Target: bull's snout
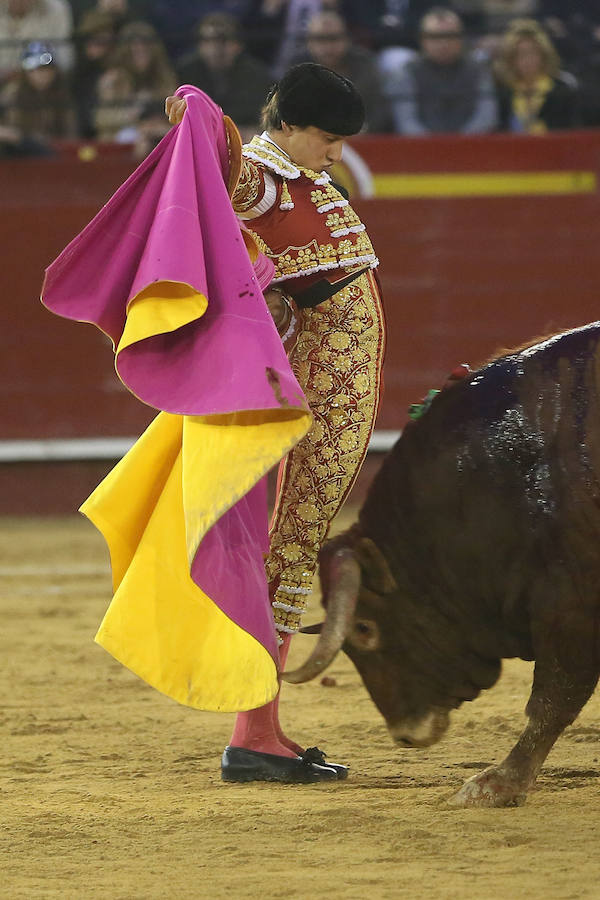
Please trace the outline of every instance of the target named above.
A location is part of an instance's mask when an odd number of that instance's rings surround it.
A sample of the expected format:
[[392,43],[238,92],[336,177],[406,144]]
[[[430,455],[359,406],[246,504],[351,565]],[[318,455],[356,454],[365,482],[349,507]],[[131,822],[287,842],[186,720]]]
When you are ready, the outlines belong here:
[[444,710],[433,710],[418,718],[409,719],[398,723],[388,722],[388,729],[395,743],[400,747],[424,748],[437,743],[446,731],[449,724],[449,713]]

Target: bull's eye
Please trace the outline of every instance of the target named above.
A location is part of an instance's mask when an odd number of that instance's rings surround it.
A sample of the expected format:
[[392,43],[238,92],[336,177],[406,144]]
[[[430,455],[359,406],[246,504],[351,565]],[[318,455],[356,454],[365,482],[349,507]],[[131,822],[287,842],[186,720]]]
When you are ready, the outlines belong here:
[[356,619],[353,624],[353,627],[348,639],[357,648],[365,651],[374,650],[379,646],[379,631],[376,621],[365,619]]

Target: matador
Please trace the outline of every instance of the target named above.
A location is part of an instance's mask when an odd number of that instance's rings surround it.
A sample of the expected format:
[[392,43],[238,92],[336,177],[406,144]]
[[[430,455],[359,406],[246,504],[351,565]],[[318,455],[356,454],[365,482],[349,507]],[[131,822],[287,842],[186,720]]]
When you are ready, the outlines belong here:
[[[280,466],[266,567],[275,622],[280,642],[280,667],[284,665],[292,635],[298,631],[316,570],[318,553],[332,521],[348,495],[365,457],[379,405],[385,333],[381,294],[376,274],[378,262],[365,227],[340,187],[333,182],[327,170],[340,159],[344,137],[360,131],[365,113],[361,99],[350,81],[318,65],[306,63],[291,68],[272,89],[263,112],[263,133],[243,147],[241,176],[232,198],[233,207],[263,252],[275,264],[275,273],[266,297],[289,353],[292,369],[309,403],[314,423],[305,438],[293,448]],[[327,763],[323,754],[314,747],[309,752],[284,735],[278,721],[278,697],[266,706],[238,714],[231,742],[222,756],[222,775],[225,780],[317,781],[330,777],[323,769],[333,770],[338,778],[346,777],[347,767]],[[182,101],[167,103],[172,122],[182,115]]]
[[[97,642],[127,667],[168,696],[193,708],[237,712],[233,735],[221,758],[223,780],[307,783],[345,779],[348,767],[328,762],[318,747],[304,748],[283,734],[278,715],[279,681],[293,634],[299,629],[322,544],[359,471],[373,429],[380,394],[384,328],[376,258],[364,226],[327,171],[341,158],[343,140],[363,127],[364,106],[352,83],[326,68],[308,63],[293,67],[269,93],[264,112],[264,132],[243,148],[236,127],[205,93],[186,85],[165,103],[173,128],[95,217],[47,269],[42,298],[51,310],[68,318],[93,323],[112,339],[117,373],[130,392],[159,412],[150,426],[80,508],[109,543],[114,593],[96,636]],[[280,461],[276,505],[267,534],[266,473]]]

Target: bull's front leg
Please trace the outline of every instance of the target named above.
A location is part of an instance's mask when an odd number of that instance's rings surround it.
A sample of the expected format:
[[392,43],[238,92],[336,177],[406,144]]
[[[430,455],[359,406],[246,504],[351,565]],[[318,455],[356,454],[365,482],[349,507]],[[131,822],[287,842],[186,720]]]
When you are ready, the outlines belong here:
[[[592,658],[575,660],[565,670],[564,661],[553,654],[550,660],[543,658],[536,663],[532,693],[526,709],[529,721],[515,746],[501,764],[488,768],[468,780],[449,802],[455,807],[501,807],[521,805],[525,802],[527,793],[534,783],[547,756],[556,740],[565,728],[573,722],[591,695],[598,680],[598,661]],[[575,651],[584,649],[580,646]]]

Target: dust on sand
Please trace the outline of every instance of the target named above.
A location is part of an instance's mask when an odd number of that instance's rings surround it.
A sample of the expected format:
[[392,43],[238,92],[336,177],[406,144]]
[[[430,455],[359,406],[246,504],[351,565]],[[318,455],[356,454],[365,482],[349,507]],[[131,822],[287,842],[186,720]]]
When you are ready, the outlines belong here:
[[[197,712],[177,705],[150,689],[91,641],[111,594],[107,555],[101,537],[84,520],[74,519],[0,521],[0,643],[4,701],[0,716],[2,759],[0,806],[0,897],[5,898],[142,898],[357,898],[565,898],[600,898],[600,697],[598,693],[558,743],[525,807],[503,810],[454,810],[444,802],[473,773],[504,756],[522,727],[532,665],[509,661],[498,686],[454,714],[451,731],[438,746],[425,750],[394,750],[383,723],[347,659],[340,656],[329,672],[338,684],[327,688],[318,682],[283,688],[283,720],[296,740],[325,748],[333,761],[352,763],[350,780],[330,786],[224,785],[219,778],[219,756],[231,732],[233,716]],[[312,645],[313,636],[296,637],[290,662],[296,664]],[[307,621],[319,615],[316,602]]]

